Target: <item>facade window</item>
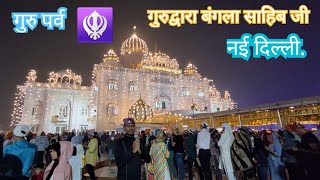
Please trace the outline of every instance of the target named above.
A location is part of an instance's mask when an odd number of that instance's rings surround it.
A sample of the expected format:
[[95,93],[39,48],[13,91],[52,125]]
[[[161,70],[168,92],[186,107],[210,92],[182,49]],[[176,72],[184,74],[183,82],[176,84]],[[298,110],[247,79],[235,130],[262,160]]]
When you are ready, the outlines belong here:
[[117,84],[115,80],[109,80],[108,87],[109,90],[116,90],[117,88]]
[[116,89],[116,85],[112,83],[110,84],[109,85],[109,90],[115,90]]
[[60,133],[60,127],[56,127],[56,133]]
[[109,107],[109,114],[116,114],[116,108],[114,107]]
[[66,76],[65,75],[62,79],[62,83],[69,83],[69,78]]
[[59,115],[60,119],[62,117],[66,118],[64,117],[67,117],[68,113],[68,110],[67,106],[61,106],[59,109]]
[[107,110],[107,111],[109,115],[113,115],[117,114],[117,110],[116,105],[112,103],[113,104],[109,104]]
[[182,88],[182,90],[181,95],[184,96],[189,96],[190,94],[189,90],[187,89],[189,88]]
[[164,101],[157,101],[156,104],[156,108],[159,109],[166,109],[166,102]]
[[80,131],[82,132],[88,130],[88,125],[80,125]]
[[40,106],[35,106],[32,110],[32,115],[37,115],[41,113],[42,112],[38,110],[40,110],[39,107]]
[[96,116],[97,114],[97,107],[95,106],[91,107],[90,108],[90,116]]
[[66,130],[66,126],[56,126],[56,133],[61,133],[65,131]]
[[133,81],[132,80],[129,84],[129,91],[131,92],[139,90],[138,89],[138,88],[137,84]]
[[82,108],[81,111],[81,115],[83,116],[88,115],[88,108]]
[[38,100],[36,104],[32,109],[32,114],[33,116],[37,115],[41,115],[42,113],[42,102]]
[[204,95],[203,91],[198,91],[197,96],[199,97],[203,97]]
[[133,85],[132,84],[129,88],[129,91],[137,91],[137,87]]

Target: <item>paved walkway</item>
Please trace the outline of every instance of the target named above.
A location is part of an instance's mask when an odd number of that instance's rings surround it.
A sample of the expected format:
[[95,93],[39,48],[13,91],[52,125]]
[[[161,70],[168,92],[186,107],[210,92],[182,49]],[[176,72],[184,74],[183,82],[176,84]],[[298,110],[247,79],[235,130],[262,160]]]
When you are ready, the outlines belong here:
[[[109,161],[107,158],[107,154],[101,154],[101,157],[99,161],[95,167],[95,174],[97,178],[97,180],[116,180],[117,174],[117,167],[113,165],[114,166],[110,166]],[[83,178],[84,180],[88,179],[88,180],[90,179],[85,167],[83,169]]]

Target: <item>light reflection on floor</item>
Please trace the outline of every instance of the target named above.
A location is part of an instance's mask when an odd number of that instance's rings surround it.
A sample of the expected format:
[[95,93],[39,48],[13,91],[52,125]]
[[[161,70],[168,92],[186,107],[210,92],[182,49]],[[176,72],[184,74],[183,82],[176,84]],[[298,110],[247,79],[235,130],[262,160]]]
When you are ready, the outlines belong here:
[[[117,168],[116,166],[112,166],[110,167],[103,167],[95,170],[95,173],[96,177],[116,177],[117,175]],[[83,176],[89,177],[89,174],[87,173]]]

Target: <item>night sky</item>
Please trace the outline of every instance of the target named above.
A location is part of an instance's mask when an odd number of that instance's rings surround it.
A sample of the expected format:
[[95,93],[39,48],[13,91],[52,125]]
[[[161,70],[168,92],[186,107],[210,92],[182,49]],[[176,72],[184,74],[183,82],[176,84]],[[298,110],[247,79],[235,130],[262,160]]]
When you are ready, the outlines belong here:
[[[320,61],[319,49],[320,45],[319,4],[316,0],[274,0],[270,2],[261,0],[217,0],[213,1],[199,0],[80,0],[23,0],[2,0],[0,6],[1,67],[0,76],[1,89],[0,100],[0,129],[7,128],[10,121],[10,117],[16,85],[25,83],[27,72],[34,68],[37,72],[38,80],[43,82],[47,80],[49,72],[69,68],[83,77],[83,85],[90,85],[91,73],[94,64],[102,62],[103,54],[112,47],[119,55],[121,45],[124,40],[132,35],[133,31],[132,26],[137,25],[137,35],[145,40],[150,50],[154,51],[155,44],[159,50],[178,60],[181,69],[185,69],[186,63],[191,62],[197,66],[200,74],[214,80],[216,87],[222,92],[229,90],[234,101],[238,102],[238,107],[242,107],[285,100],[320,95]],[[287,14],[287,25],[276,24],[270,28],[268,25],[250,25],[240,16],[240,25],[206,25],[199,17],[197,25],[185,25],[179,28],[161,24],[161,28],[155,29],[149,28],[146,10],[151,9],[192,9],[201,10],[210,5],[215,9],[260,9],[263,4],[268,4],[277,9],[298,9],[299,5],[306,4],[311,10],[310,25],[302,25],[293,23]],[[263,59],[251,59],[247,62],[241,59],[232,59],[230,55],[226,53],[226,38],[239,38],[244,33],[254,34],[259,32],[263,33],[270,38],[285,38],[292,32],[297,33],[304,41],[304,48],[308,53],[307,59],[284,59],[280,58],[268,60]],[[76,20],[77,16],[76,11],[77,7],[114,7],[114,42],[110,44],[78,44],[77,37]],[[11,18],[11,12],[56,12],[59,7],[68,7],[68,14],[65,31],[48,31],[39,23],[36,29],[26,34],[17,34],[12,30],[14,26]]]

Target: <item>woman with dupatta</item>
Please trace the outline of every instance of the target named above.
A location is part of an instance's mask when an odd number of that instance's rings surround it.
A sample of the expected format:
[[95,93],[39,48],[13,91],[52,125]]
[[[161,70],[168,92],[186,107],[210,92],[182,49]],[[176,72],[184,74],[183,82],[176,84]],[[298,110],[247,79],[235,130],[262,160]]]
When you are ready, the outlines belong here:
[[167,160],[169,157],[169,152],[167,149],[166,144],[162,141],[164,141],[164,133],[162,130],[158,129],[155,131],[156,141],[152,146],[150,150],[150,154],[152,161],[152,163],[154,171],[153,177],[154,175],[154,179],[159,180],[171,180],[168,163],[167,164]]

